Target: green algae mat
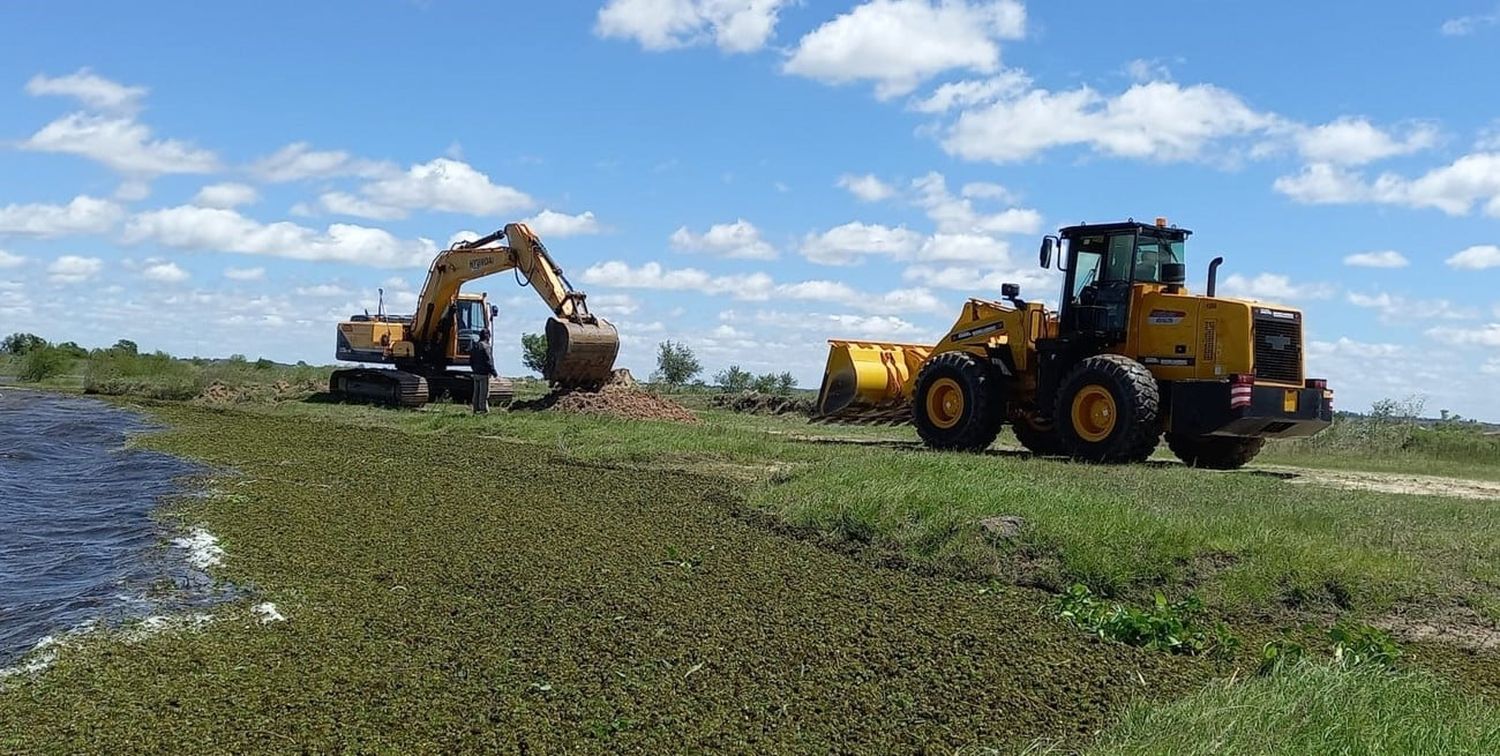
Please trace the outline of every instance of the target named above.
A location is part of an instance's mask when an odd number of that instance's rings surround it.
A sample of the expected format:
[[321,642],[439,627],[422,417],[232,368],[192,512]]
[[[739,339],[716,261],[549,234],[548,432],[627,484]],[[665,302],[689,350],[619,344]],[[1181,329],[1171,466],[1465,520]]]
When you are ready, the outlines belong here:
[[[252,598],[216,610],[214,622],[126,639],[100,637],[68,648],[43,676],[12,681],[0,695],[0,751],[279,750],[425,752],[464,750],[531,751],[899,751],[1082,746],[1137,701],[1174,697],[1197,689],[1215,674],[1208,662],[1103,643],[1052,619],[1048,594],[877,567],[754,524],[729,482],[689,474],[572,461],[551,455],[545,446],[181,406],[156,410],[174,429],[145,443],[206,461],[224,471],[211,497],[176,503],[170,516],[217,534],[227,555],[216,574],[243,587]],[[287,620],[263,625],[247,609],[250,602],[272,600]]]

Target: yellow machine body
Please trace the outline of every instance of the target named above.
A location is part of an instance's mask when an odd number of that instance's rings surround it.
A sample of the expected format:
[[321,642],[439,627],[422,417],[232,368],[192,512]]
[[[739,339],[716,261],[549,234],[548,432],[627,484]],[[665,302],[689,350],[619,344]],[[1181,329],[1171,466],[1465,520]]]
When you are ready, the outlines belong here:
[[[1112,354],[1126,361],[1092,360],[1092,365],[1123,365],[1132,386],[1148,380],[1149,423],[1160,424],[1156,432],[1198,439],[1215,435],[1253,439],[1314,434],[1331,422],[1331,395],[1323,381],[1308,381],[1304,375],[1302,313],[1294,308],[1189,292],[1182,282],[1181,246],[1190,231],[1130,223],[1064,228],[1063,239],[1082,241],[1070,251],[1065,287],[1072,287],[1071,309],[1050,310],[1038,303],[1021,301],[1018,287],[1006,285],[1006,301],[970,298],[949,330],[935,345],[831,339],[827,364],[817,403],[817,419],[846,422],[926,421],[931,435],[938,438],[974,413],[967,408],[980,384],[989,395],[982,397],[988,423],[1009,422],[1038,433],[1050,433],[1061,413],[1069,423],[1098,426],[1083,435],[1106,439],[1116,426],[1124,391],[1106,377],[1091,391],[1064,385],[1081,362]],[[1088,276],[1074,275],[1081,248],[1092,242],[1102,250],[1107,237],[1111,252],[1100,252]],[[937,363],[947,364],[950,375],[936,388],[922,388],[924,370]],[[1105,282],[1093,281],[1111,255],[1122,254],[1119,267]],[[984,373],[960,392],[966,364]],[[953,442],[955,448],[972,442],[967,435]],[[1053,247],[1046,245],[1042,260],[1047,264]],[[958,351],[971,357],[944,357]]]

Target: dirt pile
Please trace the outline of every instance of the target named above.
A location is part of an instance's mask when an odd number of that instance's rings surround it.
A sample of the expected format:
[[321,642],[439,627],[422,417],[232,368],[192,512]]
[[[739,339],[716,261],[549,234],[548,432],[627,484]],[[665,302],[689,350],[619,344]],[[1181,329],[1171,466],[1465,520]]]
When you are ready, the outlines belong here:
[[815,409],[815,402],[810,398],[799,398],[788,396],[764,394],[752,391],[714,395],[710,401],[711,406],[736,412],[760,415],[796,415],[811,416]]
[[611,416],[629,419],[698,423],[698,418],[690,410],[671,400],[642,389],[629,379],[627,373],[626,380],[618,380],[595,390],[572,390],[554,391],[538,399],[518,402],[511,405],[511,411],[540,411],[547,410]]
[[232,404],[252,402],[272,402],[304,399],[322,388],[321,384],[309,381],[291,382],[284,380],[278,380],[272,383],[261,383],[232,386],[216,381],[209,385],[196,397],[196,401],[206,404]]

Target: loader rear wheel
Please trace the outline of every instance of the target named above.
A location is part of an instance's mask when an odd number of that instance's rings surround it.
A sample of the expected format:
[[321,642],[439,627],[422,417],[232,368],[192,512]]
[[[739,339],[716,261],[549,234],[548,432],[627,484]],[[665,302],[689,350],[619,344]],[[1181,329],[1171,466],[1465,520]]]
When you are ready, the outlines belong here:
[[1250,438],[1167,434],[1168,446],[1182,462],[1190,467],[1223,470],[1239,469],[1255,458],[1265,445],[1265,438]]
[[1055,413],[1061,444],[1068,454],[1079,460],[1104,463],[1123,463],[1143,461],[1155,450],[1160,438],[1160,392],[1154,376],[1140,363],[1122,355],[1104,354],[1083,359],[1065,378],[1058,393]]
[[975,356],[964,352],[948,352],[932,358],[921,369],[917,377],[913,407],[913,420],[924,443],[931,448],[979,452],[987,449],[994,441],[1001,427],[1003,403],[997,395],[999,378],[988,366]]
[[1012,430],[1021,445],[1033,454],[1039,456],[1054,456],[1066,454],[1066,450],[1055,422],[1042,420],[1034,416],[1029,415],[1013,419]]

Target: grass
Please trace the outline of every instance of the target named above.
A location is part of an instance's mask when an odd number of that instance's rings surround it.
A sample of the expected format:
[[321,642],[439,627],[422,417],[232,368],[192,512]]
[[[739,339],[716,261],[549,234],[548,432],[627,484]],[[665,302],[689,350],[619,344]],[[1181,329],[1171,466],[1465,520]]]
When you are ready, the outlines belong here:
[[1500,713],[1430,676],[1422,673],[1391,674],[1375,666],[1343,667],[1305,662],[1284,666],[1268,677],[1244,681],[1215,683],[1198,692],[1164,706],[1139,706],[1088,752],[1099,755],[1187,753],[1244,754],[1321,753],[1374,754],[1487,754],[1500,752]]
[[1500,480],[1500,435],[1488,435],[1473,427],[1456,424],[1425,427],[1403,419],[1372,417],[1340,417],[1331,428],[1312,438],[1270,443],[1256,462],[1261,463],[1430,475],[1491,480]]
[[180,502],[175,517],[217,533],[228,554],[221,575],[276,603],[287,622],[260,626],[241,605],[223,608],[208,629],[149,636],[129,646],[101,638],[64,652],[53,669],[0,695],[0,750],[172,750],[209,743],[223,750],[790,751],[955,749],[982,745],[1016,749],[1035,741],[1077,744],[1144,695],[1156,699],[1192,691],[1214,674],[1209,663],[1094,640],[1040,611],[1033,592],[877,568],[744,520],[731,485],[719,479],[646,467],[604,468],[561,457],[544,447],[452,433],[416,433],[299,417],[176,405],[155,410],[174,430],[144,443],[237,471],[217,483],[218,497]]

